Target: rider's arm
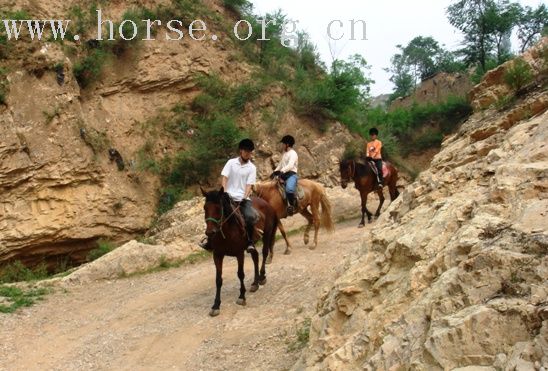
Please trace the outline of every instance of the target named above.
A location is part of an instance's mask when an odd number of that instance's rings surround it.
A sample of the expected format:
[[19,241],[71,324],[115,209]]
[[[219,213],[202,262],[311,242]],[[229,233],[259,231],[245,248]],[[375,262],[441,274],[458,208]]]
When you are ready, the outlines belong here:
[[222,176],[221,183],[223,188],[226,190],[227,186],[227,184],[228,178],[226,176]]
[[252,191],[253,185],[246,185],[246,190],[245,192],[244,199],[246,199],[251,195]]

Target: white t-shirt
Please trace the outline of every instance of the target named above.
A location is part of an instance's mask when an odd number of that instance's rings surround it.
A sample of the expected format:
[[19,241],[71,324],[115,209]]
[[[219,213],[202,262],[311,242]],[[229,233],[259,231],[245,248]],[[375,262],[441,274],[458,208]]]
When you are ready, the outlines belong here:
[[288,151],[284,152],[284,153],[280,162],[275,171],[280,171],[284,173],[290,171],[292,171],[296,173],[298,172],[298,156],[295,150],[291,149]]
[[256,181],[256,167],[250,160],[246,163],[242,164],[239,157],[228,160],[221,173],[221,175],[228,178],[227,183],[227,187],[225,190],[235,202],[243,201],[247,185],[254,185]]

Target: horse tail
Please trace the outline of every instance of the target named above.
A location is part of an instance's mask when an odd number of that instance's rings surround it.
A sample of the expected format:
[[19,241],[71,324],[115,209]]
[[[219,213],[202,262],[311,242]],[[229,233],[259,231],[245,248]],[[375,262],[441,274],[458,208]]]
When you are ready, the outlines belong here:
[[332,218],[332,207],[330,202],[324,189],[322,189],[320,201],[321,205],[321,226],[330,232],[333,232],[335,228]]

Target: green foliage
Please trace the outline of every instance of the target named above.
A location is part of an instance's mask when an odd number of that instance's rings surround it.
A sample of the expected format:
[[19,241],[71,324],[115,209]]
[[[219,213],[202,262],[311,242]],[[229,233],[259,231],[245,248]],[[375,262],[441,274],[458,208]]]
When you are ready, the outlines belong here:
[[504,79],[506,84],[510,87],[516,92],[518,92],[527,85],[533,81],[534,77],[532,69],[526,61],[521,58],[516,58],[513,62],[511,67],[508,68],[504,75]]
[[3,298],[8,305],[4,304],[0,304],[0,313],[11,313],[15,312],[18,308],[23,307],[28,307],[34,304],[37,300],[41,300],[44,295],[48,293],[48,290],[43,288],[38,289],[34,289],[24,290],[16,287],[8,286],[0,286],[0,298]]
[[420,36],[413,38],[407,46],[398,45],[400,52],[394,55],[391,59],[391,66],[385,70],[393,74],[389,80],[393,82],[395,87],[390,100],[410,95],[419,82],[439,72],[460,72],[464,71],[466,67],[463,63],[456,60],[455,54],[447,50],[431,37],[424,37]]
[[434,147],[440,144],[444,134],[452,132],[458,124],[472,113],[471,105],[463,98],[451,97],[445,103],[422,105],[415,104],[408,108],[400,108],[387,112],[380,108],[376,108],[365,111],[363,120],[349,127],[352,131],[357,132],[365,138],[368,138],[368,131],[370,127],[377,127],[380,131],[379,137],[383,143],[383,156],[392,157],[401,154],[405,155],[414,152],[419,152],[425,149]]
[[0,283],[9,283],[25,281],[34,281],[43,279],[48,277],[47,266],[43,263],[34,268],[29,268],[25,266],[22,262],[18,261],[14,261],[14,262],[6,264],[0,267]]
[[521,10],[517,27],[517,36],[521,43],[521,51],[522,53],[528,48],[538,41],[539,37],[546,36],[546,31],[548,28],[548,7],[544,4],[540,4],[536,9],[526,6]]
[[515,95],[507,95],[497,100],[497,101],[494,105],[497,110],[499,111],[503,111],[509,108],[515,103],[516,99]]
[[349,124],[348,119],[352,117],[351,112],[358,107],[365,106],[368,97],[369,87],[372,82],[366,74],[369,67],[364,59],[360,55],[355,55],[348,61],[334,61],[329,74],[321,76],[312,74],[301,68],[297,71],[294,85],[295,95],[295,107],[298,113],[312,117],[320,121],[328,119],[337,119]]
[[223,116],[230,115],[235,116],[243,112],[247,103],[252,101],[259,96],[263,88],[260,84],[254,81],[250,81],[234,86],[230,86],[224,82],[217,75],[211,75],[198,78],[198,83],[204,92],[197,96],[192,103],[191,107],[193,111],[200,115],[202,119],[214,119],[219,115]]
[[93,261],[114,250],[115,248],[114,244],[111,242],[103,239],[99,239],[97,242],[97,247],[89,252],[87,256],[87,261],[89,262]]
[[224,6],[229,9],[238,13],[247,12],[251,11],[252,5],[249,1],[245,0],[224,0]]
[[96,49],[92,51],[80,61],[79,61],[74,64],[73,71],[75,77],[80,87],[85,88],[100,78],[103,67],[109,58],[109,53],[102,49]]

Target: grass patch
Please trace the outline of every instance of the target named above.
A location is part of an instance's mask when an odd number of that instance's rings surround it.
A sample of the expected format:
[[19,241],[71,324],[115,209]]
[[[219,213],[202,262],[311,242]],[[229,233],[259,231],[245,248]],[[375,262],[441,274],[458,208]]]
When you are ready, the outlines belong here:
[[8,286],[0,286],[0,313],[14,313],[18,308],[31,306],[37,301],[43,299],[43,296],[47,294],[48,290],[44,288],[32,289],[24,290],[16,287]]
[[120,278],[128,278],[145,275],[153,273],[156,273],[175,268],[178,268],[184,265],[193,265],[201,262],[206,260],[210,258],[212,254],[209,252],[204,250],[202,251],[194,252],[182,259],[173,261],[168,261],[166,257],[162,256],[157,266],[146,270],[129,274],[124,273],[118,276]]
[[310,335],[311,319],[306,317],[305,319],[296,332],[296,339],[288,345],[288,350],[291,352],[297,351],[303,349],[308,344]]

